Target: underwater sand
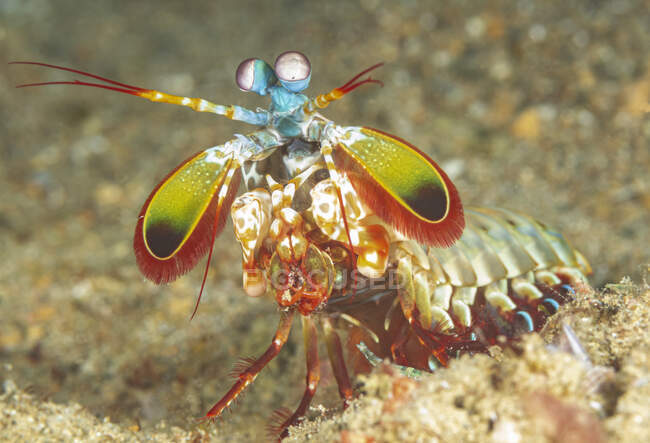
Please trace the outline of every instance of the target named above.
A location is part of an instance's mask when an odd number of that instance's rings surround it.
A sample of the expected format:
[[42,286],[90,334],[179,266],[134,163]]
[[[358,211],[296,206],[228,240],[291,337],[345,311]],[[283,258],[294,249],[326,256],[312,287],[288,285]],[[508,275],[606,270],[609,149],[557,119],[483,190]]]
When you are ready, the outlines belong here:
[[[547,331],[526,341],[519,355],[511,351],[456,360],[448,368],[415,382],[390,374],[386,367],[354,382],[362,396],[343,413],[331,373],[325,372],[307,424],[292,430],[291,439],[321,441],[414,441],[420,438],[448,441],[640,441],[650,428],[650,357],[647,271],[650,260],[650,142],[650,34],[647,27],[648,1],[577,2],[393,2],[373,0],[354,2],[201,2],[143,1],[49,2],[32,0],[0,2],[0,62],[34,60],[74,67],[136,85],[250,107],[267,106],[262,98],[240,92],[233,83],[234,71],[242,59],[257,56],[272,63],[278,54],[292,48],[308,54],[314,70],[309,94],[324,93],[379,60],[387,63],[376,75],[386,87],[366,86],[330,107],[324,114],[341,125],[368,125],[401,136],[428,153],[451,175],[466,205],[501,206],[530,214],[558,228],[590,260],[595,272],[589,279],[598,292],[586,292],[554,318]],[[145,281],[135,265],[131,244],[137,213],[156,182],[190,154],[252,130],[243,124],[105,91],[60,86],[14,90],[18,83],[72,79],[69,75],[33,67],[3,65],[0,85],[0,440],[21,441],[109,441],[254,441],[263,438],[270,414],[278,407],[296,408],[303,391],[304,360],[299,326],[283,351],[264,371],[242,399],[213,426],[196,422],[230,387],[229,371],[240,356],[260,355],[268,344],[279,320],[274,302],[247,298],[241,289],[240,253],[229,224],[217,242],[208,285],[196,318],[189,320],[201,280],[202,268],[164,288]],[[573,326],[592,364],[543,344],[555,340],[562,321]]]

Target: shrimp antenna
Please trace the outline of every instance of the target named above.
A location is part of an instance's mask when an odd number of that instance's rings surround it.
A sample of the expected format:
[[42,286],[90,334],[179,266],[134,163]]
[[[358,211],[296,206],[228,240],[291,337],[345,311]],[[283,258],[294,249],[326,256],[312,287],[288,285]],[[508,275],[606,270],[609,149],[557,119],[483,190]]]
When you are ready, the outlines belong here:
[[380,80],[374,79],[370,76],[366,78],[359,80],[364,75],[384,65],[384,63],[380,62],[364,70],[356,75],[345,84],[332,90],[326,94],[319,95],[305,104],[304,111],[307,113],[313,112],[318,108],[325,108],[333,101],[337,100],[362,85],[372,83],[377,84],[383,87],[385,85]]
[[105,85],[98,83],[83,82],[78,80],[70,81],[57,81],[21,84],[17,85],[16,88],[20,88],[37,86],[54,85],[66,84],[87,86],[107,89],[138,96],[143,92],[148,90],[139,87],[119,82],[100,76],[86,72],[61,66],[38,62],[20,61],[8,62],[10,64],[35,65],[74,73],[99,80],[120,87]]
[[38,62],[24,61],[13,61],[8,64],[25,65],[34,65],[69,72],[98,80],[106,84],[78,80],[66,81],[55,81],[19,84],[16,88],[53,85],[75,85],[99,88],[105,89],[141,97],[153,102],[168,103],[188,107],[198,112],[207,112],[222,115],[233,120],[237,120],[256,125],[264,125],[268,123],[268,114],[261,112],[254,112],[236,105],[223,105],[215,104],[205,99],[171,95],[157,90],[143,88],[115,81],[95,74],[62,66]]

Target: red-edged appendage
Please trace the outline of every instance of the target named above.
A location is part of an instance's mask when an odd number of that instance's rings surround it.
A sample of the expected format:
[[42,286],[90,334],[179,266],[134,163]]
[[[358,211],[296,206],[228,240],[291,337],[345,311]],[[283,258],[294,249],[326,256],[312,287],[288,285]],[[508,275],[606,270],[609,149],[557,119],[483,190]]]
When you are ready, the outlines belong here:
[[143,232],[144,215],[152,199],[160,187],[179,169],[199,154],[195,154],[183,162],[166,176],[153,190],[144,204],[139,214],[135,232],[133,244],[137,263],[142,273],[150,280],[158,284],[168,283],[172,281],[191,270],[204,255],[210,250],[213,239],[217,237],[224,226],[228,216],[230,207],[236,195],[241,179],[241,173],[238,169],[233,175],[228,191],[220,208],[218,208],[218,194],[223,182],[219,186],[211,200],[208,207],[193,231],[180,249],[172,256],[167,259],[162,260],[152,255],[146,247]]
[[448,247],[454,244],[461,236],[465,226],[463,207],[457,190],[445,172],[431,159],[416,147],[395,136],[373,128],[367,128],[392,138],[408,146],[421,155],[434,167],[440,176],[447,190],[448,210],[444,218],[436,222],[431,222],[416,216],[399,202],[377,182],[356,162],[347,155],[344,149],[337,149],[334,157],[336,166],[345,172],[362,201],[366,205],[385,222],[407,237],[426,245],[437,247]]

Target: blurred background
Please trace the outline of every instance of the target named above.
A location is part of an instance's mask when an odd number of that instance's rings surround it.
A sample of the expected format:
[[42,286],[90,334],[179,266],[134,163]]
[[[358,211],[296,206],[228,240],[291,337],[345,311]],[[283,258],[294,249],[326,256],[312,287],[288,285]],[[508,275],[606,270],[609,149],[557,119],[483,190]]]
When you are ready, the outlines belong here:
[[[273,302],[246,298],[241,287],[240,253],[229,224],[218,239],[208,285],[196,318],[189,322],[203,267],[169,286],[157,287],[141,278],[130,245],[139,208],[158,181],[189,154],[252,130],[244,124],[107,91],[69,86],[14,89],[15,84],[78,78],[74,75],[32,66],[6,65],[11,60],[39,61],[72,67],[138,86],[253,108],[268,105],[262,97],[241,93],[234,83],[234,71],[243,58],[260,57],[272,64],[281,51],[300,50],[310,58],[313,71],[309,96],[328,91],[379,60],[387,64],[375,74],[386,86],[365,86],[326,110],[325,115],[341,125],[368,125],[400,136],[430,154],[453,178],[465,205],[502,206],[534,216],[559,229],[592,262],[594,286],[620,281],[626,275],[639,282],[649,263],[650,157],[650,38],[647,1],[551,1],[453,2],[368,0],[316,2],[125,1],[3,0],[0,4],[0,311],[0,380],[12,379],[20,388],[59,402],[79,402],[93,413],[127,426],[154,427],[162,421],[187,429],[225,393],[231,382],[228,373],[236,358],[260,354],[270,341],[279,319]],[[297,406],[305,373],[299,327],[291,340],[280,356],[264,371],[248,394],[217,424],[217,434],[256,439],[275,408]],[[315,402],[337,408],[336,387],[327,371]]]

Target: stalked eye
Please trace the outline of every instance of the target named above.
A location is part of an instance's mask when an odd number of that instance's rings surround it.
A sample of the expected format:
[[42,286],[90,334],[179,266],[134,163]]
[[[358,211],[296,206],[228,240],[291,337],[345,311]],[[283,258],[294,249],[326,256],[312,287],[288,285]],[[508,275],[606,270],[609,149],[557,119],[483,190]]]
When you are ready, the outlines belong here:
[[251,58],[241,62],[236,71],[236,83],[241,90],[247,92],[254,92],[260,95],[266,95],[268,87],[276,83],[277,79],[273,70],[265,61],[255,58]]
[[244,91],[250,91],[253,86],[255,76],[254,75],[254,65],[256,59],[250,58],[240,63],[237,69],[236,74],[236,82],[239,88]]
[[289,81],[305,80],[311,74],[311,66],[306,56],[299,52],[293,51],[288,51],[277,57],[275,64],[275,70],[276,74],[280,80]]
[[280,82],[284,87],[293,92],[300,92],[308,86],[310,80],[311,70],[311,66],[309,61],[306,56],[299,52],[295,51],[288,51],[277,57],[275,64],[275,72]]

